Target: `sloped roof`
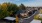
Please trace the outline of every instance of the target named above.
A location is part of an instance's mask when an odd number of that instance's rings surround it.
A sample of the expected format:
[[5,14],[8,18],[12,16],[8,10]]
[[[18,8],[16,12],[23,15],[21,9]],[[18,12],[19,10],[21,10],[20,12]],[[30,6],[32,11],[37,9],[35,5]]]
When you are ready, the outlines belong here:
[[16,14],[25,13],[27,11],[25,10],[19,10],[19,12],[18,10]]

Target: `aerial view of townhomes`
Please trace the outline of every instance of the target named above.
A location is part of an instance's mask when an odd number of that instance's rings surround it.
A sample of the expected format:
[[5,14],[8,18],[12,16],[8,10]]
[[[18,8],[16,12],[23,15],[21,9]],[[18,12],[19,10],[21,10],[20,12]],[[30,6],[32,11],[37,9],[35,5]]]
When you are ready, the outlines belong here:
[[0,23],[42,23],[42,0],[0,0]]

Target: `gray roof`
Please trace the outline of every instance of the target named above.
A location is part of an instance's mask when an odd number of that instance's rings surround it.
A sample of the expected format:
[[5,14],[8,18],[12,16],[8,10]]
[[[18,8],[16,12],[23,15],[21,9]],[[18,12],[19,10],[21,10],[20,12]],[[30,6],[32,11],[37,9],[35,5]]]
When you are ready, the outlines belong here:
[[25,10],[21,10],[17,11],[17,14],[24,13],[27,11]]

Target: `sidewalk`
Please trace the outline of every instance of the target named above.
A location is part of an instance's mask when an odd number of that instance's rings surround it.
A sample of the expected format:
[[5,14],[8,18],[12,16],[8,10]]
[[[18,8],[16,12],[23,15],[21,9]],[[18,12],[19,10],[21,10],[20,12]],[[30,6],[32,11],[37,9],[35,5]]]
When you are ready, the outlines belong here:
[[41,23],[41,20],[33,20],[29,23]]

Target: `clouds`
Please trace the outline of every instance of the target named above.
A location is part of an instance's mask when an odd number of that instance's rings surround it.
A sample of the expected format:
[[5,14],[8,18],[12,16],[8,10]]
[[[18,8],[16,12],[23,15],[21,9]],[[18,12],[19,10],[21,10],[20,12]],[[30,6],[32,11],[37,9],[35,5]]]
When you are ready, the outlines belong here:
[[[42,6],[42,0],[28,0],[27,2],[23,2],[24,5],[29,6]],[[29,2],[28,3],[28,1],[29,1]]]
[[25,6],[42,6],[42,3],[24,3]]
[[26,6],[42,6],[42,0],[19,0],[16,4],[20,5],[18,4],[22,3]]
[[21,1],[19,0],[13,0],[16,1]]
[[20,5],[22,3],[26,6],[42,6],[42,0],[0,0],[0,3],[7,2],[16,3],[14,4]]

